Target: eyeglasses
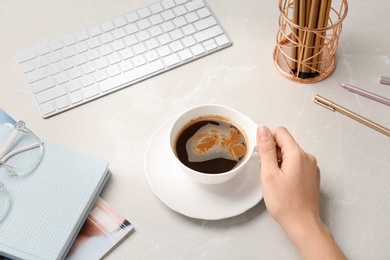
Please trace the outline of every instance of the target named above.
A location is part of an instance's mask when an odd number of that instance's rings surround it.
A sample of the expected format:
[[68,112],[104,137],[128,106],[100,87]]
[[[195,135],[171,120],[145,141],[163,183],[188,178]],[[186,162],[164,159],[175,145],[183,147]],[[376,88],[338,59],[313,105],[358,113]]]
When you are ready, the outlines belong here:
[[[7,133],[0,136],[0,172],[2,173],[0,176],[4,176],[3,172],[4,172],[13,176],[24,176],[34,171],[38,166],[44,154],[44,146],[40,139],[31,131],[25,126],[25,122],[20,121],[12,128],[7,129]],[[7,214],[11,203],[9,193],[4,184],[0,180],[0,222],[2,222]]]

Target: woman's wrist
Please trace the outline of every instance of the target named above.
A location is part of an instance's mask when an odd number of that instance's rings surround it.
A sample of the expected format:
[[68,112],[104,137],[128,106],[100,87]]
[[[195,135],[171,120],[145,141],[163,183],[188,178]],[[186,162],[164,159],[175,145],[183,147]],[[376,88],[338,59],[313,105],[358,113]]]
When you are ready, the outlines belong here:
[[304,259],[346,259],[345,255],[342,252],[338,246],[332,234],[325,224],[322,221],[319,216],[309,216],[311,217],[301,218],[298,222],[291,219],[291,223],[285,223],[281,224],[284,229]]

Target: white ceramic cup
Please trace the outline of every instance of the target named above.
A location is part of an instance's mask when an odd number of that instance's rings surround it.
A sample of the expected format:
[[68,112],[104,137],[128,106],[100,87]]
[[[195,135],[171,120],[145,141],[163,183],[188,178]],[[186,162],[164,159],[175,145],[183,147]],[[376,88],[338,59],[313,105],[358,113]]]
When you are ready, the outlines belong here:
[[[254,123],[247,117],[235,110],[226,106],[211,104],[207,104],[201,105],[189,109],[181,114],[175,119],[170,131],[170,150],[174,159],[184,173],[197,182],[208,184],[216,184],[225,182],[229,180],[242,170],[250,159],[255,156],[258,158],[256,146],[256,137],[257,125]],[[176,154],[176,143],[178,136],[191,121],[200,117],[206,117],[209,116],[221,116],[228,119],[244,134],[247,145],[247,151],[243,160],[234,168],[226,172],[215,174],[201,173],[203,172],[196,171],[188,167],[179,160]]]

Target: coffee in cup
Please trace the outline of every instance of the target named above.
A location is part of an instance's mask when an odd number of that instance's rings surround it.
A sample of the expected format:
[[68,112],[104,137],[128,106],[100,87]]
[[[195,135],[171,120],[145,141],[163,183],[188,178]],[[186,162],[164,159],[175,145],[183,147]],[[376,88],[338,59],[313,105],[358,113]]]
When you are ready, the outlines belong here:
[[216,184],[225,182],[229,180],[239,173],[243,173],[242,170],[251,158],[258,159],[258,155],[252,156],[256,151],[256,133],[257,125],[245,116],[233,109],[222,105],[207,104],[197,106],[189,109],[176,117],[169,131],[169,144],[173,160],[176,161],[182,172],[197,182],[208,184]]
[[205,115],[194,119],[186,124],[178,135],[175,146],[177,158],[186,166],[196,171],[209,174],[217,174],[230,171],[241,163],[247,154],[247,147],[245,133],[228,118],[217,115]]

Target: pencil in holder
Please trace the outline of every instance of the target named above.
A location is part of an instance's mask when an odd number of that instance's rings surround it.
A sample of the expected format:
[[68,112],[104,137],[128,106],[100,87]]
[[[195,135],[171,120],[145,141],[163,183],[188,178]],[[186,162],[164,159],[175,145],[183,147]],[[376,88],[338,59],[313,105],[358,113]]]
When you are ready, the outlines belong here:
[[280,0],[279,5],[280,12],[279,23],[279,29],[277,35],[277,44],[275,47],[273,57],[275,65],[278,70],[282,75],[291,80],[302,83],[313,83],[324,79],[332,73],[336,64],[336,52],[342,28],[342,22],[345,18],[348,10],[348,5],[346,0],[340,0],[336,1],[328,0]]

